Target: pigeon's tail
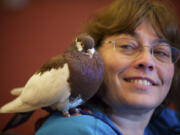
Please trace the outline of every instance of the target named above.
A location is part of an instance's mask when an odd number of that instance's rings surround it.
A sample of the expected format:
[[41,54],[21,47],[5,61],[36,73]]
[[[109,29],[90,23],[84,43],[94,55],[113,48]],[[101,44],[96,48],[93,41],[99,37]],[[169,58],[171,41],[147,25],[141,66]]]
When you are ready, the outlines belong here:
[[2,130],[3,133],[12,128],[14,128],[26,122],[31,116],[34,112],[35,111],[30,111],[32,112],[18,113],[14,114],[14,115],[8,122]]
[[35,108],[30,105],[26,104],[21,101],[20,97],[17,97],[16,99],[6,104],[0,108],[0,113],[11,113],[26,112],[31,111],[35,109],[37,108]]

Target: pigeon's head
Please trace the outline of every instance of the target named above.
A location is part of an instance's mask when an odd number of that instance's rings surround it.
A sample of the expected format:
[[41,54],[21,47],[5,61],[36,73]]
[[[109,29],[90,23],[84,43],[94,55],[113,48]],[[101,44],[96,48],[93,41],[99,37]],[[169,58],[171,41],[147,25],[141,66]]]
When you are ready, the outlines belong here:
[[76,38],[75,41],[75,45],[78,51],[82,52],[89,56],[91,58],[92,58],[95,52],[94,45],[95,45],[94,40],[92,37],[86,34],[82,34]]

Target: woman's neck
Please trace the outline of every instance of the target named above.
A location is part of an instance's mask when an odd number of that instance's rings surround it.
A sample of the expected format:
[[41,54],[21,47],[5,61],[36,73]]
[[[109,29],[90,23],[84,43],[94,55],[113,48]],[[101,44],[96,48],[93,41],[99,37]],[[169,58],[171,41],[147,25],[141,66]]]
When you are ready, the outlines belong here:
[[140,111],[137,109],[139,111],[134,110],[130,110],[126,111],[121,109],[121,111],[116,111],[114,110],[109,116],[110,118],[119,129],[122,133],[124,135],[144,135],[144,131],[147,126],[154,111],[155,110],[147,111]]

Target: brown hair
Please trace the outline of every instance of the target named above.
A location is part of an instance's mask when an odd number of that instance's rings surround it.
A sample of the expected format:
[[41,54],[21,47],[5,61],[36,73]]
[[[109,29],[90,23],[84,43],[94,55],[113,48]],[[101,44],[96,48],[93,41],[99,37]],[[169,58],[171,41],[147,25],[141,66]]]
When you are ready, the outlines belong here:
[[[107,36],[116,34],[127,33],[133,33],[135,29],[144,19],[148,19],[159,36],[162,35],[166,38],[173,47],[180,48],[179,44],[180,40],[178,30],[178,23],[176,18],[177,18],[175,13],[173,10],[173,5],[167,1],[163,0],[115,0],[113,3],[101,10],[91,18],[89,23],[85,26],[85,32],[89,34],[95,39],[96,47],[97,48],[101,45],[101,41]],[[164,104],[168,104],[172,103],[173,100],[177,94],[179,88],[180,80],[178,77],[180,76],[180,62],[175,64],[175,74],[173,79],[171,88],[167,98],[165,99]],[[98,96],[104,88],[101,88],[96,96],[90,100],[91,103],[98,99],[98,104],[100,99]],[[101,102],[100,105],[102,106]],[[160,31],[160,33],[157,32]]]

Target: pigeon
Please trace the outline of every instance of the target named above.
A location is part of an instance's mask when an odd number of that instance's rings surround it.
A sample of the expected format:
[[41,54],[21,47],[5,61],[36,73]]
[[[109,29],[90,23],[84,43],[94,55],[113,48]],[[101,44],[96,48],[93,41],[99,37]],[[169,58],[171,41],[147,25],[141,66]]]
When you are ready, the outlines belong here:
[[38,71],[33,74],[27,82],[24,87],[15,88],[11,92],[11,94],[17,96],[15,99],[0,108],[0,113],[19,113],[30,112],[42,108],[49,107],[53,110],[59,111],[63,113],[64,115],[69,116],[69,111],[71,108],[75,108],[80,105],[84,103],[92,97],[98,90],[103,80],[104,72],[104,66],[103,61],[99,53],[94,49],[95,43],[92,37],[86,34],[81,34],[75,39],[70,47],[63,53],[57,56],[52,58],[45,63]]

